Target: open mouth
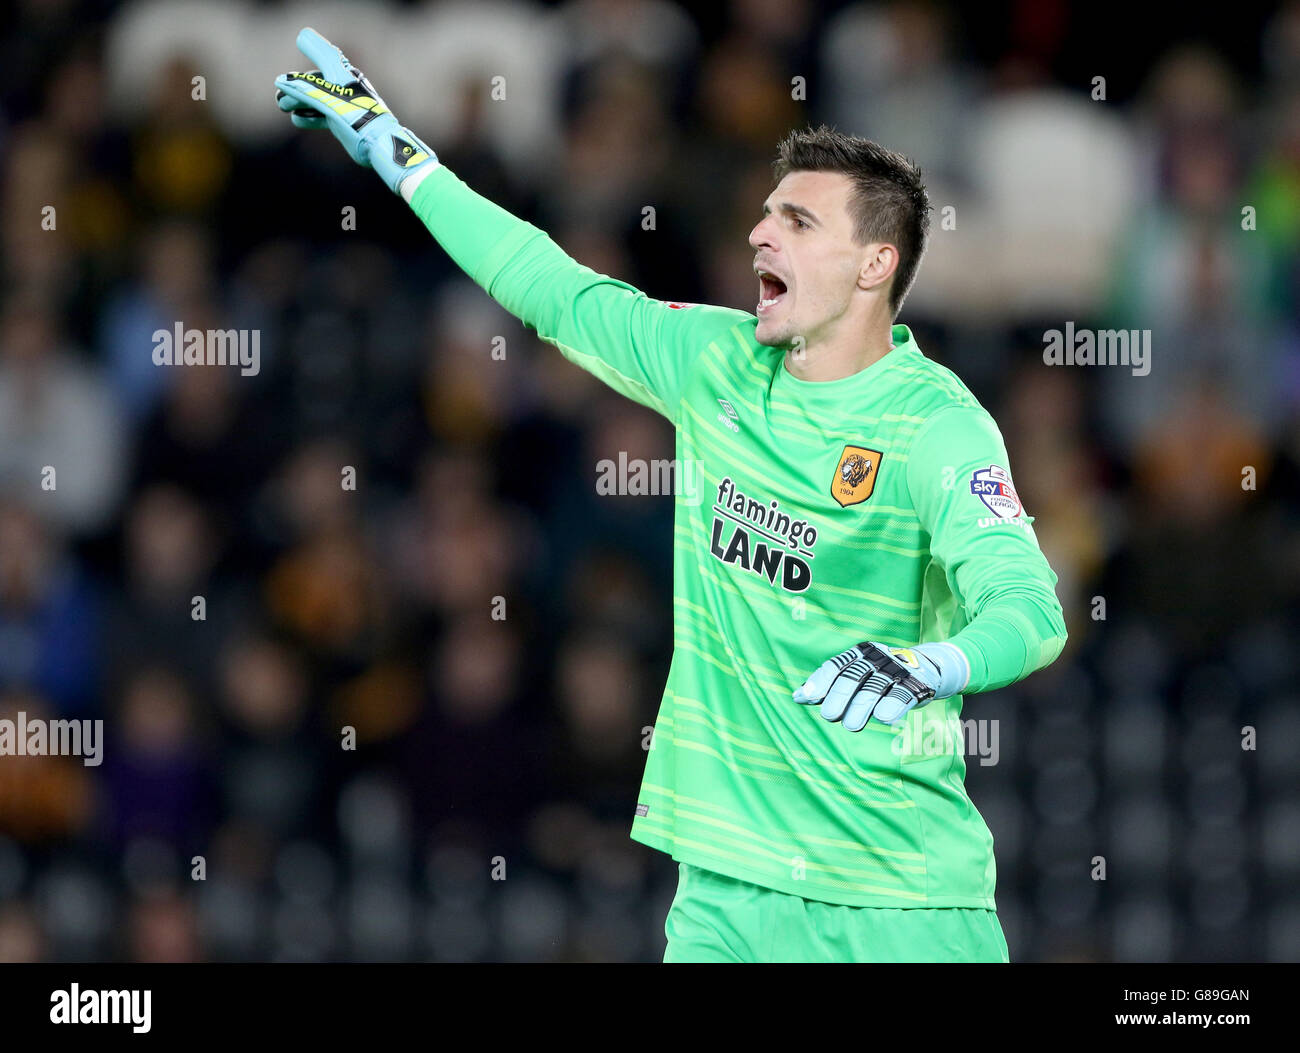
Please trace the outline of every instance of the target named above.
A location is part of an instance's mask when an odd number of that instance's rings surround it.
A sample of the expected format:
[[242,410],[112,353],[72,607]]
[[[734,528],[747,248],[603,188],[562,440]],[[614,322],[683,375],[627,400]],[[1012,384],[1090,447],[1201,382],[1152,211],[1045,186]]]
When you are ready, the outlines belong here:
[[758,274],[760,285],[758,308],[758,313],[762,314],[770,311],[778,305],[788,291],[785,281],[769,272],[759,270]]

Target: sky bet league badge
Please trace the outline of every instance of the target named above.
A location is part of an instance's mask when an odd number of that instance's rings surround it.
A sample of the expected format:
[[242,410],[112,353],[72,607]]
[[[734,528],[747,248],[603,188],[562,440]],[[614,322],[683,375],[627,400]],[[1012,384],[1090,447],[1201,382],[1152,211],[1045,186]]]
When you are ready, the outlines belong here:
[[970,485],[971,493],[979,497],[986,507],[997,516],[1001,518],[1014,518],[1021,515],[1023,511],[1020,500],[1013,486],[1008,471],[991,464],[988,468],[976,470],[972,476]]

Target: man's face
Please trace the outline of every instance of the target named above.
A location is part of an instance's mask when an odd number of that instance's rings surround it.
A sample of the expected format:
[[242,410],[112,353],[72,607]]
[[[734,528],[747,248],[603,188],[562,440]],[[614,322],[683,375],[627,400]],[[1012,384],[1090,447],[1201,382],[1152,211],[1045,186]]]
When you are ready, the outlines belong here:
[[760,279],[756,337],[761,344],[772,346],[786,345],[801,337],[804,344],[814,344],[832,332],[849,307],[871,247],[855,244],[849,206],[851,180],[839,172],[797,171],[785,175],[763,205],[764,217],[752,231],[748,241],[756,251],[754,268]]

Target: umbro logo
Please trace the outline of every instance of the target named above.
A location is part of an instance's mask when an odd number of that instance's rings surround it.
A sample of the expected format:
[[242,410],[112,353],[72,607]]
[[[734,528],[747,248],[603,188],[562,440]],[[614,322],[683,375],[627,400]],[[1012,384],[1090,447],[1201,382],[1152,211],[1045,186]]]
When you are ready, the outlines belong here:
[[738,413],[732,404],[727,399],[719,398],[717,401],[722,408],[722,412],[718,414],[718,420],[726,427],[735,433],[739,433],[738,418]]

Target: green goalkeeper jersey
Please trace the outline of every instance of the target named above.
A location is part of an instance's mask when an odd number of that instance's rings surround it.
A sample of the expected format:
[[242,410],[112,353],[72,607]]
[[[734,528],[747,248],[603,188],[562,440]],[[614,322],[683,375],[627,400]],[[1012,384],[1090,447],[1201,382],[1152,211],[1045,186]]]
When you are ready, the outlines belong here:
[[792,691],[828,658],[864,639],[896,646],[944,640],[958,647],[971,666],[967,694],[1006,685],[1053,661],[1065,643],[1055,581],[1012,483],[1006,451],[995,422],[951,371],[925,357],[906,325],[893,326],[891,352],[855,375],[831,382],[800,381],[784,365],[785,350],[757,343],[753,314],[713,306],[662,302],[575,262],[541,231],[483,199],[443,166],[417,187],[410,205],[454,260],[493,297],[572,361],[675,424],[677,457],[674,540],[674,649],[630,836],[690,864],[809,899],[874,907],[996,907],[992,835],[966,793],[961,695],[932,702],[893,727],[873,721],[856,734],[791,700]]

